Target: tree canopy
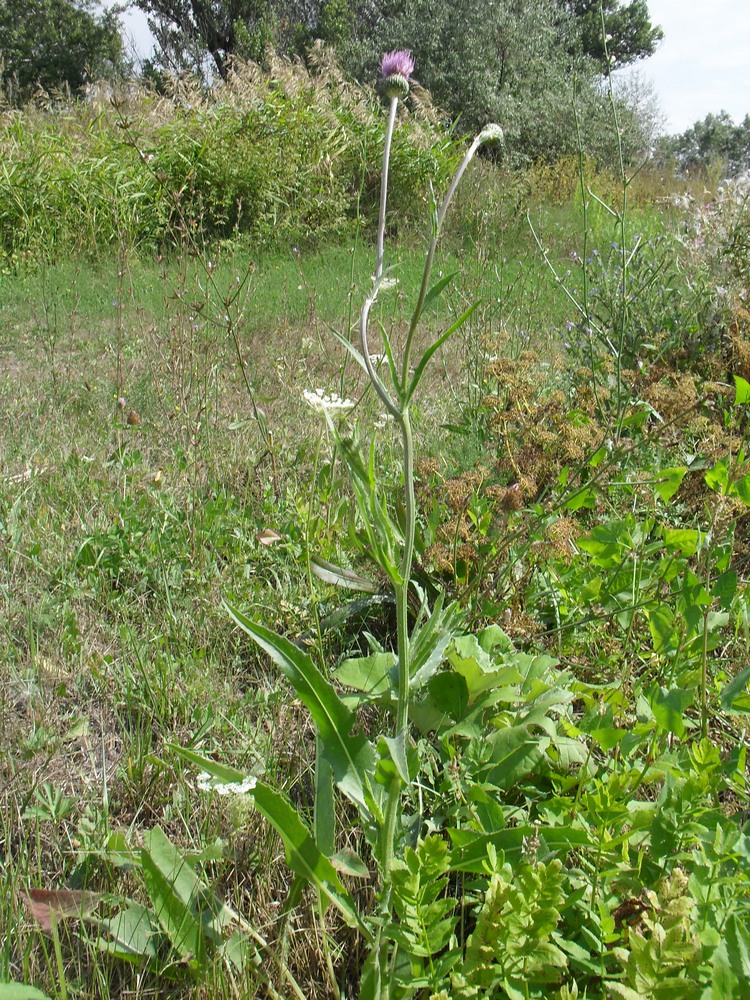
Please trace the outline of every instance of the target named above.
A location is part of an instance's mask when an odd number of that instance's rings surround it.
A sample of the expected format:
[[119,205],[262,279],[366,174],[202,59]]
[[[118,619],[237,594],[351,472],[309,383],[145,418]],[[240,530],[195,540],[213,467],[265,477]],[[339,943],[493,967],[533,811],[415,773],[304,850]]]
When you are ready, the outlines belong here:
[[[579,135],[584,134],[589,149],[612,127],[600,80],[606,59],[598,0],[134,0],[146,13],[159,45],[162,65],[174,70],[204,66],[208,55],[213,70],[225,78],[234,55],[261,61],[266,45],[285,55],[303,54],[308,44],[318,37],[333,45],[344,69],[359,81],[374,79],[381,52],[396,48],[411,49],[417,63],[416,77],[450,118],[469,132],[494,119],[503,125],[514,153],[526,159],[551,158],[576,150]],[[650,54],[661,37],[661,29],[651,24],[645,0],[603,0],[610,64],[619,66]],[[627,146],[643,145],[634,117],[623,103],[621,108]]]
[[750,115],[746,115],[741,123],[735,124],[731,116],[724,110],[717,114],[709,114],[701,121],[697,122],[682,134],[666,137],[661,141],[658,152],[664,158],[670,158],[675,161],[679,169],[686,173],[698,169],[707,169],[713,166],[720,166],[730,176],[735,176],[750,169]]
[[[432,55],[439,61],[462,41],[464,25],[480,16],[490,27],[511,18],[521,25],[538,20],[540,8],[547,8],[547,18],[566,29],[557,40],[604,66],[605,61],[618,67],[651,55],[664,35],[660,27],[652,25],[646,0],[487,0],[481,4],[470,0],[433,0],[429,4],[413,0],[228,0],[135,0],[135,4],[149,16],[149,23],[167,61],[188,60],[199,52],[210,54],[217,71],[223,78],[232,56],[260,50],[268,42],[285,55],[316,37],[336,44],[367,39],[367,32],[375,25],[379,34],[407,23],[419,24],[420,33],[430,33],[434,22],[450,19],[458,31],[444,50]],[[605,30],[610,38],[605,55],[600,4],[603,8]],[[476,55],[481,60],[491,54],[486,50]]]
[[69,87],[73,92],[95,77],[107,76],[123,65],[123,46],[117,16],[114,12],[97,13],[97,4],[92,0],[0,0],[0,74],[6,94],[17,100],[22,100],[32,94],[38,85],[47,90]]
[[597,62],[603,68],[618,68],[652,55],[663,38],[663,29],[651,23],[647,0],[630,0],[624,4],[621,0],[558,0],[558,5],[575,16],[582,51]]

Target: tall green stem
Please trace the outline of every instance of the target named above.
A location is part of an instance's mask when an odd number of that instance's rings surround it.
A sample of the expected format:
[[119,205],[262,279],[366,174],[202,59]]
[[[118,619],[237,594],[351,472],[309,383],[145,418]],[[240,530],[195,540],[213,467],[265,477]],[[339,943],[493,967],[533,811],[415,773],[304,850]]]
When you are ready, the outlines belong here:
[[[394,738],[406,756],[408,737],[410,676],[410,640],[408,616],[408,598],[413,559],[416,524],[416,507],[414,485],[414,446],[410,418],[409,401],[417,384],[409,385],[409,360],[414,337],[428,292],[430,275],[443,220],[463,173],[482,143],[499,138],[502,134],[498,126],[488,126],[476,139],[462,160],[439,210],[434,210],[432,238],[427,253],[421,286],[405,344],[401,385],[394,371],[394,392],[388,390],[375,370],[369,355],[368,330],[369,315],[384,277],[384,251],[389,161],[392,136],[397,112],[398,97],[391,97],[384,147],[377,240],[377,263],[372,288],[364,303],[360,317],[360,330],[363,361],[378,396],[399,427],[401,434],[405,516],[403,543],[397,578],[394,582],[397,619],[398,688]],[[379,984],[380,1000],[390,1000],[390,982],[388,973],[389,939],[382,929],[391,918],[392,896],[392,877],[403,783],[401,775],[395,774],[386,788],[383,825],[380,835],[381,886],[379,908],[380,923],[374,948]]]
[[428,289],[429,280],[439,237],[446,214],[462,176],[481,145],[487,142],[501,138],[502,133],[499,127],[493,125],[485,128],[475,139],[463,158],[456,172],[439,209],[434,213],[431,241],[427,252],[421,285],[416,305],[412,317],[405,344],[402,369],[402,385],[407,386],[411,350],[415,333],[419,323]]
[[391,145],[398,103],[398,97],[392,97],[390,101],[389,116],[385,138],[382,170],[381,177],[381,188],[378,227],[377,242],[377,260],[375,276],[375,282],[379,280],[383,272],[384,262],[384,246],[387,197],[388,171]]

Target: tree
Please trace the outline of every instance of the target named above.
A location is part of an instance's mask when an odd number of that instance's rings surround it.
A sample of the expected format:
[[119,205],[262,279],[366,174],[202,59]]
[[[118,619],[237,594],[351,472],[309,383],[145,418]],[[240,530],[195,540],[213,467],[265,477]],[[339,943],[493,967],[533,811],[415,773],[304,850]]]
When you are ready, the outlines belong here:
[[[652,55],[664,36],[661,27],[651,24],[647,0],[631,0],[625,4],[620,0],[558,0],[558,5],[576,17],[582,51],[597,62],[602,69],[621,67]],[[605,34],[608,40],[605,47]]]
[[123,67],[123,48],[117,16],[114,12],[95,13],[97,4],[92,0],[0,0],[0,74],[5,91],[18,101],[27,99],[39,85],[46,90],[68,88],[74,92],[90,81],[100,76],[110,76]]
[[665,138],[660,145],[658,155],[663,159],[671,158],[675,160],[679,169],[685,172],[704,170],[719,164],[727,175],[734,176],[750,169],[750,115],[746,115],[742,123],[735,125],[731,116],[724,110],[718,114],[709,114],[701,121],[697,122],[682,134]]
[[[581,36],[584,0],[298,0],[134,0],[147,14],[159,47],[159,62],[171,69],[205,69],[207,53],[215,72],[225,79],[234,55],[262,62],[266,44],[282,54],[303,54],[307,44],[318,37],[332,43],[345,70],[359,81],[374,80],[382,52],[407,47],[416,57],[418,82],[427,87],[437,105],[466,132],[483,127],[488,121],[498,121],[505,129],[513,155],[520,160],[551,159],[575,151],[581,134],[588,149],[604,160],[614,148],[612,118],[600,85],[600,64],[588,54]],[[646,146],[637,115],[630,114],[623,102],[621,127],[626,127],[625,144],[630,151]],[[618,14],[619,0],[604,0],[607,11]],[[636,0],[623,10],[646,9],[643,0]],[[633,41],[628,51],[633,58],[637,47]]]
[[[473,132],[493,120],[503,126],[510,155],[517,160],[553,159],[576,152],[580,136],[586,148],[601,160],[613,159],[615,130],[596,64],[581,51],[578,18],[554,0],[458,0],[446,3],[433,0],[352,0],[352,24],[350,37],[338,46],[345,68],[359,79],[374,79],[379,52],[404,47],[413,51],[416,63],[415,76],[460,128]],[[626,127],[625,150],[632,152],[645,144],[637,122],[623,103],[621,127]]]
[[215,71],[225,80],[233,56],[261,61],[265,47],[269,44],[280,52],[288,53],[318,34],[316,28],[325,17],[327,9],[341,6],[341,0],[330,2],[323,0],[135,0],[135,4],[147,14],[149,26],[156,39],[162,62],[175,71],[185,68],[200,69],[206,53],[210,56]]

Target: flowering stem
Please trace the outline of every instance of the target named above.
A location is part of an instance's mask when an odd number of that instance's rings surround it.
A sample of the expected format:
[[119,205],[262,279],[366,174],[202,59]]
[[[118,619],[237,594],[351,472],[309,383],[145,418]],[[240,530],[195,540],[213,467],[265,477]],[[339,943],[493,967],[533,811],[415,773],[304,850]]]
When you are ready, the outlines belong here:
[[384,241],[387,195],[387,188],[388,172],[391,144],[398,104],[398,97],[394,96],[390,98],[389,116],[385,138],[381,179],[381,189],[377,241],[377,260],[375,276],[375,282],[379,280],[383,272],[384,258]]
[[498,140],[503,135],[498,126],[489,125],[477,135],[458,167],[447,192],[433,221],[433,234],[427,252],[420,291],[410,324],[404,350],[402,372],[402,385],[407,386],[408,382],[410,355],[415,333],[420,320],[426,296],[438,241],[446,214],[458,186],[466,169],[480,147],[486,142]]
[[[404,540],[399,569],[399,579],[395,586],[397,625],[398,691],[394,736],[405,746],[407,740],[409,697],[409,660],[408,591],[413,559],[416,516],[414,485],[414,465],[413,442],[408,402],[394,400],[375,371],[369,356],[368,333],[369,313],[375,301],[384,270],[385,228],[390,151],[399,97],[391,96],[385,140],[381,180],[381,192],[377,239],[377,262],[372,291],[365,301],[360,318],[360,330],[364,360],[373,385],[386,408],[399,425],[402,438],[405,510]],[[383,921],[390,919],[392,886],[392,873],[402,788],[402,778],[396,775],[390,782],[387,789],[383,830],[381,836],[381,860],[382,880],[380,910]],[[391,992],[387,973],[389,940],[382,932],[382,923],[376,946],[382,1000],[388,1000]]]
[[416,509],[414,485],[414,450],[408,403],[404,408],[399,422],[401,427],[403,456],[405,514],[404,541],[400,569],[401,582],[396,588],[397,632],[399,671],[399,696],[396,723],[396,734],[405,736],[408,723],[409,665],[410,654],[408,624],[408,591],[411,574],[414,549],[416,518]]
[[360,336],[364,363],[377,394],[399,427],[401,433],[405,516],[401,556],[394,584],[397,620],[397,649],[398,671],[397,700],[394,738],[400,760],[396,773],[387,785],[379,849],[381,877],[378,930],[373,947],[380,1000],[389,1000],[391,994],[388,964],[391,943],[384,929],[391,918],[393,885],[393,872],[404,778],[403,763],[408,747],[410,677],[410,640],[408,616],[408,598],[414,551],[416,524],[416,508],[414,484],[414,445],[410,417],[409,403],[415,387],[408,384],[410,350],[427,295],[430,275],[443,220],[464,171],[482,143],[502,136],[498,126],[490,126],[477,137],[462,160],[439,210],[434,215],[432,239],[427,254],[419,296],[411,321],[404,353],[401,385],[394,371],[395,391],[393,395],[384,385],[370,359],[368,339],[368,320],[384,276],[385,229],[390,151],[399,97],[408,93],[408,78],[413,68],[413,61],[407,52],[393,52],[384,57],[380,69],[388,87],[390,105],[384,145],[377,238],[377,263],[372,288],[364,303],[360,316]]

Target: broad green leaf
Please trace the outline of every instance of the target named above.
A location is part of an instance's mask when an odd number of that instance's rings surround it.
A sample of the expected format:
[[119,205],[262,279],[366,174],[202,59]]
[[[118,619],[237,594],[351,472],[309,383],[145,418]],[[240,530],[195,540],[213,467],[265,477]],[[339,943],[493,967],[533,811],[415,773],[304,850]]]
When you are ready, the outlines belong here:
[[750,680],[750,667],[747,667],[736,675],[723,689],[720,694],[720,703],[723,711],[732,714],[750,714],[750,693],[747,688]]
[[162,876],[170,881],[172,891],[181,903],[195,911],[197,917],[200,921],[204,932],[214,944],[221,939],[224,930],[235,918],[234,913],[219,899],[196,873],[191,862],[172,843],[161,828],[157,826],[146,834],[144,848],[151,860]]
[[127,907],[111,918],[95,920],[96,926],[107,935],[107,939],[100,937],[95,942],[99,949],[121,959],[145,958],[154,959],[157,954],[157,944],[161,936],[161,932],[153,911],[137,903],[131,901]]
[[462,676],[466,682],[470,705],[483,694],[496,688],[521,684],[525,679],[516,666],[499,663],[481,646],[477,636],[469,635],[454,638],[452,650],[448,653],[448,658],[455,672]]
[[524,726],[512,726],[500,730],[486,741],[491,745],[493,765],[485,778],[497,787],[507,791],[515,782],[532,772],[543,759],[544,751],[550,742],[549,737],[540,737]]
[[449,658],[454,665],[460,663],[471,662],[475,665],[475,669],[484,674],[490,674],[497,671],[498,665],[491,656],[490,652],[482,648],[477,636],[472,635],[454,637],[452,650]]
[[554,750],[557,755],[557,767],[563,772],[571,770],[574,765],[584,765],[588,758],[587,747],[580,741],[572,737],[555,735],[552,739],[549,752],[551,756]]
[[512,641],[505,631],[496,624],[493,623],[477,633],[477,638],[480,648],[489,654],[496,654],[509,655],[514,653],[515,649]]
[[237,970],[242,971],[250,965],[259,966],[261,962],[261,956],[249,936],[241,930],[235,930],[217,950],[219,954]]
[[330,856],[330,860],[336,871],[347,875],[351,877],[366,879],[370,877],[370,873],[367,867],[360,857],[354,851],[343,849],[336,852]]
[[[446,718],[446,712],[436,704],[429,692],[429,684],[428,691],[418,698],[410,699],[409,712],[409,720],[421,733],[425,734],[442,729],[447,722],[451,724],[453,720]],[[436,677],[444,676],[439,673]]]
[[382,982],[381,965],[379,959],[379,951],[378,946],[374,945],[368,954],[363,965],[359,988],[359,1000],[381,1000],[383,994],[381,986]]
[[626,524],[619,521],[596,526],[588,535],[577,540],[576,545],[584,551],[590,554],[594,563],[605,568],[612,568],[618,565],[622,557],[623,548],[627,541],[628,531]]
[[674,624],[674,613],[668,605],[660,605],[647,612],[649,625],[654,651],[659,654],[674,652],[678,645],[678,636]]
[[655,719],[663,729],[680,737],[684,737],[686,731],[683,719],[685,710],[694,701],[694,692],[677,688],[669,690],[654,684],[649,693],[649,703]]
[[705,473],[704,478],[707,485],[711,490],[723,494],[727,492],[729,480],[727,459],[719,459],[712,468]]
[[394,737],[380,736],[379,746],[381,750],[381,757],[387,756],[393,763],[400,778],[404,785],[410,785],[410,778],[406,747],[403,732]]
[[714,950],[711,961],[711,986],[704,991],[701,1000],[726,1000],[731,997],[737,996],[738,980],[731,966],[728,953],[727,942],[723,939]]
[[750,403],[750,383],[740,376],[735,375],[733,376],[736,390],[734,402],[734,406],[746,405],[746,404]]
[[620,1000],[644,1000],[643,995],[635,990],[620,982],[612,980],[607,980],[607,988],[608,994],[613,997],[620,998]]
[[225,601],[224,607],[239,626],[247,632],[281,669],[312,716],[323,744],[326,759],[330,762],[335,780],[341,791],[365,813],[369,815],[363,787],[375,772],[376,757],[375,750],[363,734],[350,735],[356,717],[345,706],[332,686],[308,655],[288,640],[250,620]]
[[628,730],[620,729],[613,727],[594,729],[590,731],[591,738],[597,742],[602,749],[606,752],[611,750],[619,744],[627,734]]
[[658,473],[659,480],[655,485],[655,493],[664,502],[668,502],[675,494],[678,490],[681,484],[687,469],[686,465],[681,467],[675,467],[662,470]]
[[33,986],[10,982],[0,982],[0,1000],[52,1000],[49,996]]
[[366,657],[353,658],[346,660],[333,672],[333,676],[338,683],[362,692],[373,698],[380,698],[390,693],[392,687],[391,680],[391,673],[397,664],[395,654],[388,652],[386,653],[373,653]]
[[578,490],[571,495],[564,503],[564,507],[567,511],[574,512],[583,509],[593,509],[596,505],[596,493],[593,488],[587,487]]
[[[196,874],[192,867],[159,827],[154,827],[147,836],[141,859],[142,872],[156,918],[175,949],[188,964],[203,967],[207,961],[206,938],[216,945],[221,935],[213,925],[214,914],[208,904],[209,891]],[[220,912],[221,904],[214,899],[215,908]]]
[[318,848],[308,828],[292,805],[279,793],[263,782],[258,781],[252,792],[253,801],[258,809],[274,827],[284,843],[288,863],[293,871],[304,878],[324,895],[330,903],[336,907],[348,925],[359,930],[369,941],[372,935],[361,921],[350,895],[343,886],[332,863]]
[[741,981],[750,986],[750,933],[745,923],[738,919],[737,914],[732,914],[727,921],[725,929],[725,937],[727,948],[727,953],[732,970]]
[[750,505],[750,474],[744,476],[732,484],[731,493],[739,497],[745,505]]
[[728,610],[736,593],[737,587],[737,573],[733,570],[728,570],[720,575],[715,582],[711,592],[711,598],[718,598],[720,606],[723,610]]
[[665,544],[668,549],[676,549],[684,556],[689,557],[693,556],[697,551],[701,538],[701,532],[696,529],[678,529],[664,528],[664,534]]
[[465,712],[468,705],[469,695],[466,679],[460,674],[453,671],[444,671],[434,675],[428,683],[428,691],[437,708],[455,722],[461,719]]

